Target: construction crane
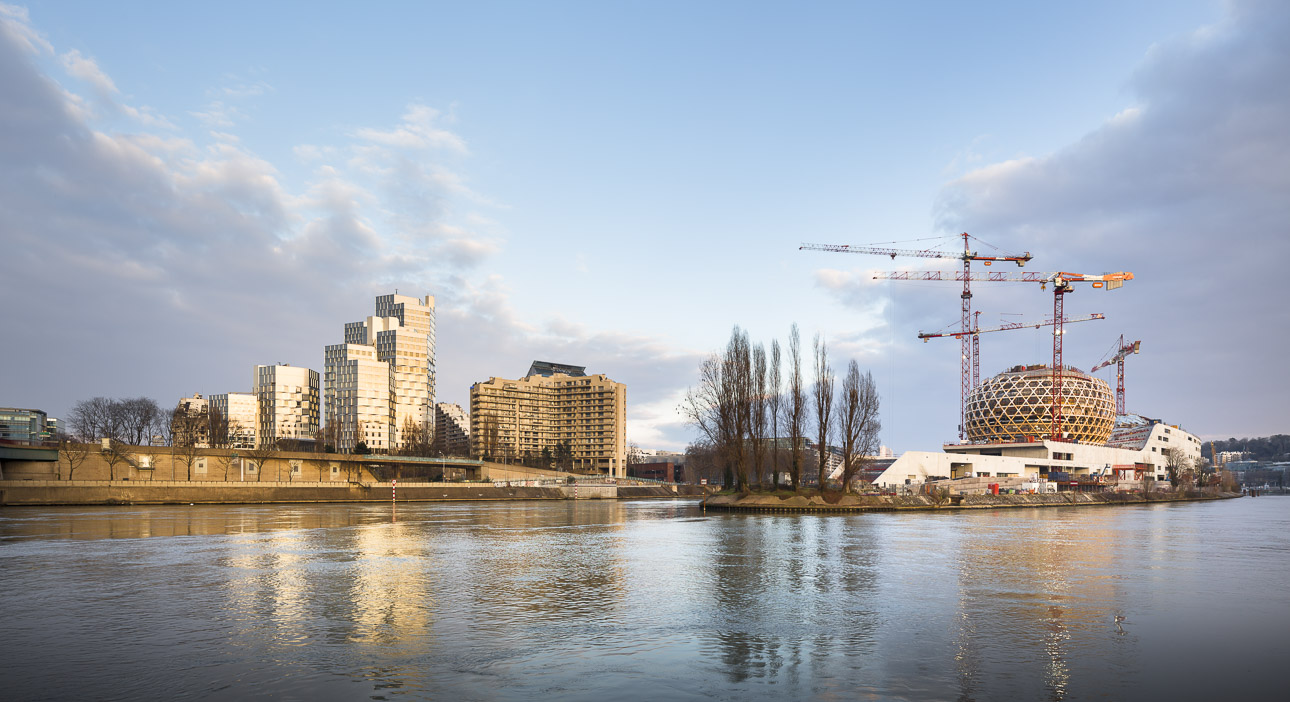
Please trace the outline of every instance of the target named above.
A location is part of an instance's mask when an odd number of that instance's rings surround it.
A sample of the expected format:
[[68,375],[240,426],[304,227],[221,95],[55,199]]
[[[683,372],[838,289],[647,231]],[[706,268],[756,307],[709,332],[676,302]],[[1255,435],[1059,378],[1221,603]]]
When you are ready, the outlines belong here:
[[900,249],[880,247],[803,243],[798,250],[813,250],[830,252],[886,255],[894,259],[898,256],[908,256],[930,258],[956,258],[962,261],[963,268],[960,279],[963,283],[961,298],[961,341],[962,345],[959,439],[965,438],[965,413],[967,396],[975,382],[969,365],[971,312],[971,298],[970,281],[976,280],[971,271],[971,261],[981,261],[988,267],[994,262],[1013,262],[1020,267],[1033,258],[1028,251],[1019,256],[1004,255],[1000,256],[981,256],[970,249],[970,239],[975,238],[966,233],[962,233],[963,253],[953,253],[931,249]]
[[[1054,330],[1052,376],[1052,396],[1050,436],[1054,441],[1061,438],[1062,416],[1061,401],[1062,365],[1063,311],[1065,295],[1074,291],[1074,283],[1088,283],[1095,289],[1113,290],[1123,286],[1124,282],[1134,279],[1132,272],[1120,272],[1100,274],[1084,274],[1064,272],[1007,274],[1003,273],[973,274],[967,271],[959,272],[930,271],[918,273],[904,272],[876,273],[873,279],[910,280],[969,280],[991,282],[1038,282],[1043,290],[1052,283],[1054,296]],[[961,400],[961,408],[966,406],[966,389]],[[963,336],[966,351],[968,334]],[[961,440],[964,428],[961,424],[960,428]]]
[[1117,367],[1116,416],[1126,415],[1124,372],[1124,363],[1127,355],[1139,353],[1141,341],[1134,341],[1126,344],[1122,334],[1118,342],[1117,349],[1113,356],[1090,369],[1091,374],[1114,363]]
[[[979,318],[980,312],[974,312],[974,321],[973,328],[969,333],[971,337],[971,345],[972,387],[976,388],[979,384],[980,363],[979,354],[979,334],[1031,328],[1038,329],[1044,326],[1053,326],[1057,323],[1053,320],[1047,320],[1038,323],[1028,322],[1009,322],[996,327],[984,329],[979,329]],[[926,343],[933,338],[959,338],[964,334],[960,332],[924,333],[920,331],[917,337]],[[1062,321],[1063,324],[1101,320],[1106,319],[1102,313],[1094,313],[1085,317],[1069,318]]]
[[[1038,329],[1044,326],[1053,326],[1057,321],[1049,319],[1039,323],[1029,322],[1012,322],[1003,324],[997,327],[982,329],[975,327],[967,332],[971,335],[1020,329]],[[932,338],[950,337],[957,338],[962,336],[963,332],[924,333],[920,331],[918,337],[926,342]],[[1093,313],[1087,316],[1074,318],[1069,318],[1062,320],[1062,324],[1100,320],[1106,319],[1102,313]]]

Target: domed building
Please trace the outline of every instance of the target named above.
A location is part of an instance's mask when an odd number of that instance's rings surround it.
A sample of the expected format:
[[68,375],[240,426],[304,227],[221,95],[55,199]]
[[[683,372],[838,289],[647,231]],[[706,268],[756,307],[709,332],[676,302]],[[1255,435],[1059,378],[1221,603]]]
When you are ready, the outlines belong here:
[[1063,437],[1051,437],[1052,369],[1048,365],[1017,366],[983,382],[970,394],[966,410],[966,433],[969,443],[944,444],[941,451],[906,451],[872,481],[875,486],[891,489],[944,480],[975,479],[952,483],[960,494],[985,491],[992,484],[1002,489],[1044,492],[1067,490],[1147,489],[1168,482],[1170,465],[1189,465],[1201,457],[1201,440],[1178,426],[1136,415],[1116,418],[1112,389],[1107,383],[1071,367],[1062,370]]
[[[966,410],[966,436],[971,443],[1012,443],[1031,442],[1048,437],[1051,430],[1052,368],[1046,365],[1016,366],[983,382],[969,394]],[[1116,421],[1114,394],[1107,382],[1067,366],[1062,372],[1061,394],[1063,408],[1061,430],[1065,438],[1083,444],[1106,445]]]

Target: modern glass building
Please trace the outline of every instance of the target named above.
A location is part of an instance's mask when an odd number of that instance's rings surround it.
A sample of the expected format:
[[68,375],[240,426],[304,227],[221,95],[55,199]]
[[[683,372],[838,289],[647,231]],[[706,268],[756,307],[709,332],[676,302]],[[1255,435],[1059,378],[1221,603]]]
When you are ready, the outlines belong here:
[[0,408],[0,439],[13,441],[28,442],[37,442],[53,440],[58,430],[58,420],[49,418],[44,411],[34,409],[12,408]]

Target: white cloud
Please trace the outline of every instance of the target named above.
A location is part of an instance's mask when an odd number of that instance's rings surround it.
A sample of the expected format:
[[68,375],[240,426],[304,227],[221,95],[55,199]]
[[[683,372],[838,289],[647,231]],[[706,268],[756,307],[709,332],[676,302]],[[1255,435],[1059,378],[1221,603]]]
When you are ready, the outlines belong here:
[[[1089,271],[1132,270],[1138,279],[1110,297],[1094,293],[1072,297],[1076,312],[1101,311],[1131,338],[1144,338],[1143,352],[1129,372],[1130,409],[1183,422],[1202,435],[1284,432],[1284,414],[1271,394],[1245,391],[1247,369],[1258,368],[1263,387],[1290,387],[1281,352],[1290,340],[1290,316],[1274,292],[1290,247],[1283,233],[1290,211],[1290,105],[1290,4],[1271,2],[1235,2],[1223,22],[1154,47],[1133,77],[1134,104],[1057,153],[994,164],[969,173],[947,185],[939,203],[939,219],[947,231],[985,232],[1013,248],[1035,251],[1035,268]],[[1086,368],[1105,344],[1078,350],[1076,364]]]
[[441,113],[437,110],[420,104],[412,104],[403,115],[401,124],[392,129],[386,130],[371,128],[360,128],[355,131],[356,136],[367,141],[384,146],[405,149],[443,149],[463,153],[467,151],[466,144],[460,136],[437,125]]
[[100,69],[94,59],[83,56],[78,50],[74,49],[60,56],[60,61],[68,74],[89,84],[101,95],[110,96],[119,92],[113,81]]
[[189,112],[189,114],[197,118],[209,128],[229,128],[234,126],[236,122],[245,120],[248,116],[236,106],[229,105],[219,99],[207,104],[203,110]]
[[178,129],[170,120],[163,116],[159,115],[151,108],[147,106],[135,107],[123,104],[119,106],[124,113],[144,126],[172,130]]
[[0,30],[8,34],[14,44],[30,54],[53,54],[53,47],[44,37],[31,26],[28,10],[24,7],[0,3]]
[[[169,132],[174,126],[148,108],[109,103],[119,85],[80,51],[63,52],[61,65],[96,94],[96,112],[79,93],[65,89],[35,63],[33,51],[53,52],[27,22],[25,11],[3,5],[0,36],[0,146],[0,180],[1,242],[8,255],[0,257],[0,295],[25,301],[5,321],[58,341],[35,363],[43,369],[21,378],[5,376],[1,390],[8,397],[30,397],[56,414],[87,395],[145,393],[167,402],[175,392],[246,390],[250,365],[272,359],[319,367],[323,345],[337,341],[342,323],[369,314],[370,297],[393,286],[442,294],[443,289],[471,290],[459,274],[501,250],[499,238],[476,231],[497,226],[470,209],[484,199],[471,196],[463,178],[419,154],[414,166],[416,192],[397,192],[390,184],[342,164],[319,167],[308,183],[292,187],[273,164],[243,146],[235,128],[242,112],[220,99],[198,116],[225,129],[211,132],[203,145]],[[531,330],[507,312],[504,285],[486,280],[478,296],[455,295],[461,316],[498,325],[494,334],[520,339]],[[461,153],[460,140],[425,127],[433,112],[415,108],[405,117],[427,144],[438,143]],[[371,142],[305,145],[295,153],[323,162]],[[436,205],[392,218],[394,198],[414,194]],[[126,322],[165,321],[165,338],[127,332]],[[99,120],[121,114],[133,118],[131,134],[109,131]],[[408,158],[403,150],[381,146],[384,173]],[[223,91],[243,97],[267,90],[265,86]],[[62,378],[59,388],[46,387],[40,378]]]

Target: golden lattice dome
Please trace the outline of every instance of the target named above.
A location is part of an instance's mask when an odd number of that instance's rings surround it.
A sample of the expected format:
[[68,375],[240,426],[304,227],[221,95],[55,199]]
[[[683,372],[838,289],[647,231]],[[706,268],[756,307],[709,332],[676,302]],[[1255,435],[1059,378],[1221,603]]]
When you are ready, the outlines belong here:
[[[1023,442],[1047,437],[1051,429],[1052,369],[1045,365],[1016,367],[982,382],[969,396],[966,408],[966,433],[969,441],[976,443]],[[1115,420],[1115,405],[1112,391],[1108,383],[1067,366],[1062,372],[1062,433],[1079,442],[1103,445],[1109,439]]]

